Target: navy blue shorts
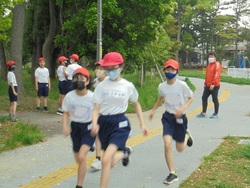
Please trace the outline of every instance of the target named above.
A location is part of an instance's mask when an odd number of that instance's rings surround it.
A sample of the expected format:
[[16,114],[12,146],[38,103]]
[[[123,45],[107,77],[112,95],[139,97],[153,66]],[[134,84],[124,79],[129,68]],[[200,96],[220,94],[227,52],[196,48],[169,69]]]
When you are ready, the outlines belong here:
[[[10,85],[8,91],[9,97],[9,101],[12,102],[17,102],[18,100],[18,96],[15,96],[12,90],[11,86]],[[17,94],[18,92],[18,87],[16,86],[14,86],[14,89]]]
[[128,119],[124,114],[118,114],[114,115],[101,115],[98,120],[98,123],[100,127],[98,135],[101,142],[102,149],[105,150],[107,149],[108,145],[113,144],[117,146],[118,148],[118,150],[125,150],[125,145],[129,135],[131,129],[129,120]]
[[47,97],[48,96],[49,90],[48,83],[38,83],[38,89],[37,96],[42,97],[40,96]]
[[69,91],[73,90],[72,87],[72,80],[67,80],[67,92],[71,92]]
[[187,128],[188,121],[186,115],[183,115],[182,117],[183,123],[181,124],[177,123],[176,120],[175,115],[167,112],[166,112],[162,115],[162,119],[161,119],[163,126],[163,136],[165,135],[169,135],[177,142],[184,142]]
[[59,93],[62,95],[66,95],[68,91],[67,86],[67,81],[66,80],[64,81],[59,81],[58,84]]
[[84,145],[89,145],[87,146],[92,147],[95,141],[95,137],[92,137],[90,133],[91,131],[92,126],[91,122],[87,123],[85,123],[71,122],[71,137],[73,145],[73,151],[75,152],[79,152],[81,146]]

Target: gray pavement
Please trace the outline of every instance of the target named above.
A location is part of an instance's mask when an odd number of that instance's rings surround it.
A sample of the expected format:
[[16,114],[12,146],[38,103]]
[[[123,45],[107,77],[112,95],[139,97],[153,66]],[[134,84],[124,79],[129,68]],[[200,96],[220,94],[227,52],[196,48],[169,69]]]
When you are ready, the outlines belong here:
[[[220,105],[219,119],[212,120],[208,118],[202,119],[195,118],[194,113],[190,115],[189,122],[189,128],[194,138],[194,145],[190,148],[186,148],[183,153],[178,153],[174,148],[174,157],[175,167],[180,180],[167,187],[177,188],[181,182],[191,175],[192,172],[195,171],[202,161],[203,157],[208,155],[223,141],[223,137],[228,136],[250,136],[250,116],[247,116],[250,112],[249,100],[250,86],[241,86],[223,83],[221,83],[220,95],[224,89],[230,92],[229,97],[223,102]],[[45,114],[33,113],[31,119],[29,114],[25,113],[20,115],[20,119],[33,123],[37,123],[48,136],[46,142],[41,143],[7,152],[0,153],[0,187],[9,188],[14,188],[19,187],[64,167],[74,163],[74,160],[71,147],[71,141],[69,137],[66,138],[61,135],[61,116],[50,114]],[[163,148],[163,143],[161,133],[144,141],[133,147],[134,152],[131,156],[132,161],[126,168],[119,164],[113,169],[109,186],[111,188],[156,188],[165,187],[163,181],[169,173],[167,167],[164,157]],[[190,78],[191,82],[196,86],[196,90],[194,94],[195,99],[188,111],[191,112],[197,112],[197,108],[201,108],[201,97],[203,89],[203,79]],[[100,171],[92,172],[89,168],[88,170],[83,187],[94,188],[99,188]],[[147,121],[149,112],[144,112],[144,117],[149,129],[154,130],[161,126],[160,118],[163,111],[162,107],[158,109],[152,122]],[[69,178],[63,179],[51,187],[58,188],[64,188],[75,187],[76,175],[74,175]],[[132,137],[136,136],[141,133],[139,128],[138,121],[135,114],[129,114],[128,116],[131,122],[133,131]],[[213,112],[213,106],[206,111],[210,116]],[[90,158],[96,153],[89,153]],[[35,187],[45,187],[47,186],[41,185]]]

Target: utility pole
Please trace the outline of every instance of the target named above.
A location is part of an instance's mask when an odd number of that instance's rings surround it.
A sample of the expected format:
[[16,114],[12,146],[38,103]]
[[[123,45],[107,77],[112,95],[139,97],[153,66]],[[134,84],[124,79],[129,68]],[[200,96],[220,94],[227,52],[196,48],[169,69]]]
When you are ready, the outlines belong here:
[[102,59],[102,0],[98,0],[98,13],[97,20],[98,18],[97,23],[98,21],[97,30],[97,54],[96,58],[97,62]]

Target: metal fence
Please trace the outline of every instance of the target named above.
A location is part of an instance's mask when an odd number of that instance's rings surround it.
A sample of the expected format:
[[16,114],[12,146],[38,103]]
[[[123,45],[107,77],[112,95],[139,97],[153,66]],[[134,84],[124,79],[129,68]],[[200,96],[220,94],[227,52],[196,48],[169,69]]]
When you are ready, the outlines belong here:
[[227,75],[232,77],[239,78],[250,78],[250,68],[228,68],[228,73]]

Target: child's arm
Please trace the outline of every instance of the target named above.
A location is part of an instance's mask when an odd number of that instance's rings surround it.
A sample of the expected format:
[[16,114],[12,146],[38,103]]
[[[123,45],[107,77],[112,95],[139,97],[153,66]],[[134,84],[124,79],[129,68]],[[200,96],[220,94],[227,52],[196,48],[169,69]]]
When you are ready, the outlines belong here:
[[177,110],[175,116],[177,119],[182,117],[183,114],[193,101],[195,99],[193,97],[189,97],[185,104],[178,109]]
[[49,76],[48,78],[48,83],[49,91],[51,89],[50,78]]
[[10,85],[14,95],[17,96],[18,96],[18,93],[15,92],[17,91],[15,91],[13,83],[10,83]]
[[68,122],[69,112],[65,112],[63,113],[62,122],[62,132],[64,136],[68,136],[69,135],[71,131],[67,124]]
[[100,104],[95,103],[94,106],[94,108],[92,114],[92,124],[91,135],[93,136],[97,135],[99,128],[98,122],[97,121],[99,116]]
[[150,114],[149,115],[149,120],[151,121],[153,118],[155,112],[158,107],[161,106],[162,102],[163,102],[164,98],[163,96],[159,96]]
[[35,88],[38,93],[38,78],[39,77],[35,76]]
[[140,122],[140,126],[143,132],[143,135],[148,135],[148,130],[146,126],[145,127],[144,119],[142,113],[142,111],[140,103],[137,101],[133,103],[134,105],[135,110],[138,118]]

